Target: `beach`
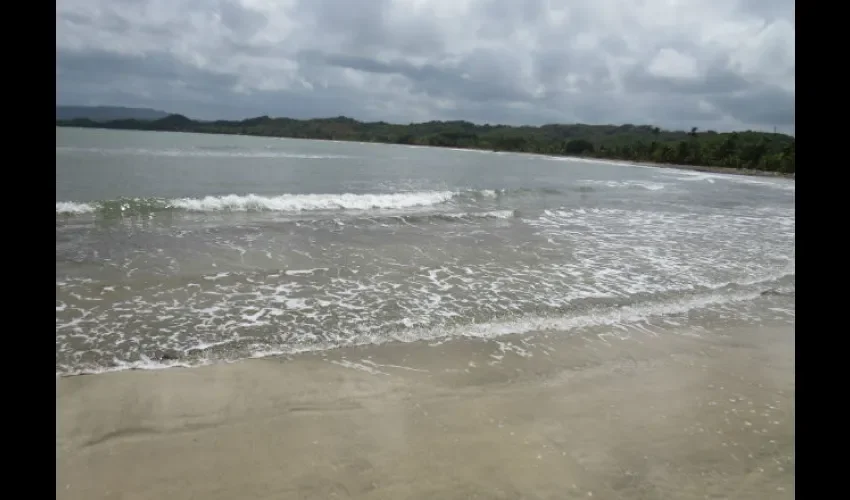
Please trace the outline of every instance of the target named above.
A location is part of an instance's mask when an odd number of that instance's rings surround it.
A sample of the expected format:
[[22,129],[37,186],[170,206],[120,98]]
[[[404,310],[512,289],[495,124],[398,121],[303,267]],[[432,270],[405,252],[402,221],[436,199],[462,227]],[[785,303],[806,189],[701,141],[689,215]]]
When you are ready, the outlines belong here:
[[795,182],[609,162],[487,152],[258,137],[57,128],[56,239],[57,498],[65,499],[589,499],[792,499],[794,482]]
[[645,499],[654,498],[794,498],[794,326],[779,325],[652,333],[637,328],[611,337],[608,330],[582,335],[551,331],[486,340],[474,339],[384,344],[196,367],[57,377],[57,499],[170,499],[351,498],[369,499],[456,498],[552,499],[577,498]]

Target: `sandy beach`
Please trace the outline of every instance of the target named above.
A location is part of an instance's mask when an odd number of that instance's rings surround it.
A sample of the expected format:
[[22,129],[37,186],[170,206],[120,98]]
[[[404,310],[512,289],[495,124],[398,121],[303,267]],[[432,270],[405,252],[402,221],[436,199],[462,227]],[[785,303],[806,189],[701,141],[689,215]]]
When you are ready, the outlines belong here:
[[788,173],[754,169],[716,166],[696,165],[691,165],[645,161],[636,161],[621,159],[596,157],[590,156],[554,156],[553,154],[552,158],[567,158],[576,160],[644,167],[653,167],[716,174],[733,175],[751,177],[762,177],[781,178],[795,180],[795,173]]
[[436,345],[422,343],[390,344],[303,355],[288,359],[270,358],[188,369],[131,371],[57,379],[57,499],[227,499],[350,498],[373,499],[440,498],[520,499],[794,498],[794,330],[791,326],[657,335],[632,332],[629,339],[546,333],[488,341],[455,340]]

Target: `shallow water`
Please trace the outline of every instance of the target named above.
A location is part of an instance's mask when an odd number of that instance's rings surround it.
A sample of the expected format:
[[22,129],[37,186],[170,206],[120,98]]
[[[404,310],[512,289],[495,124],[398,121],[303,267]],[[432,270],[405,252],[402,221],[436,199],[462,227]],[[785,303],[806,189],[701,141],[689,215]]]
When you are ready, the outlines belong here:
[[724,324],[793,324],[795,319],[795,182],[787,180],[740,177],[538,156],[398,146],[264,138],[57,128],[56,203],[56,369],[59,374],[199,363],[361,344],[465,336],[487,337],[544,330],[575,333],[604,326],[689,327]]

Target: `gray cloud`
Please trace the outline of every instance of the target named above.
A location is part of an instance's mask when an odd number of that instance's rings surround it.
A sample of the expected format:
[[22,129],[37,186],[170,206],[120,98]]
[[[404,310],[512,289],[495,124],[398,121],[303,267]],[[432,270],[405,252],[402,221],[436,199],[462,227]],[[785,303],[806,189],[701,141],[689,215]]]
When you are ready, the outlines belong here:
[[107,104],[154,107],[199,118],[241,118],[260,115],[307,117],[347,115],[360,119],[405,122],[436,119],[464,119],[478,122],[528,124],[562,122],[655,124],[667,128],[733,129],[748,128],[794,131],[795,59],[793,0],[738,0],[644,0],[636,3],[617,0],[184,0],[66,0],[57,4],[57,101],[62,104]]

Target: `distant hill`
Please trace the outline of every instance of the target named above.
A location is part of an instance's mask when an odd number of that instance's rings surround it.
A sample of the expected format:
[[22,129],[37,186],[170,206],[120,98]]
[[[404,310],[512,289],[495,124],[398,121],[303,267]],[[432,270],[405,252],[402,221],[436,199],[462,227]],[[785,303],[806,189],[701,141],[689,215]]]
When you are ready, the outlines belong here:
[[224,120],[201,122],[176,113],[154,120],[130,119],[99,121],[87,119],[56,120],[56,126],[244,135],[372,142],[573,156],[578,156],[728,169],[762,170],[773,173],[791,174],[795,172],[795,138],[784,134],[747,131],[720,133],[709,130],[701,133],[695,126],[689,130],[664,130],[651,125],[618,125],[554,124],[539,126],[478,125],[465,121],[435,121],[405,125],[382,122],[362,122],[346,117],[301,120],[263,116],[238,121]]
[[56,106],[56,120],[63,120],[87,119],[96,122],[103,122],[115,120],[125,120],[129,119],[138,120],[149,121],[161,119],[170,115],[165,112],[148,108],[137,108],[106,106]]

